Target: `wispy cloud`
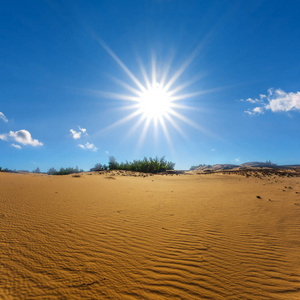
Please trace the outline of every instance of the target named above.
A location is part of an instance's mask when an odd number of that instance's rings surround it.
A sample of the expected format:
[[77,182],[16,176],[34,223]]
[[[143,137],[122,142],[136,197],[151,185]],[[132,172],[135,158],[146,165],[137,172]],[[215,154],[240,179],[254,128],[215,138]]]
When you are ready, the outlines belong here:
[[0,120],[1,118],[4,122],[8,122],[8,120],[5,115],[1,112],[0,113]]
[[8,134],[0,134],[0,140],[7,141],[8,137]]
[[83,149],[86,150],[97,151],[98,149],[94,144],[87,142],[87,143],[83,145],[84,144],[79,144],[78,146]]
[[86,133],[87,135],[86,130],[85,128],[80,128],[82,127],[78,126],[79,130],[83,133]]
[[263,94],[261,94],[260,93],[259,98],[253,98],[255,99],[250,98],[244,99],[246,100],[242,99],[241,100],[241,101],[246,102],[253,103],[251,104],[259,103],[263,104],[264,102],[264,100],[267,96]]
[[70,133],[71,132],[73,138],[76,139],[80,139],[82,134],[82,133],[87,135],[86,129],[84,128],[82,128],[79,126],[78,125],[79,131],[74,131],[76,130],[70,129]]
[[213,148],[209,151],[213,152],[216,151],[216,150],[217,149]]
[[240,163],[241,159],[240,161],[240,158],[235,158],[233,161],[236,163]]
[[[72,135],[73,139],[78,140],[82,138],[84,136],[88,136],[87,130],[84,128],[80,128],[82,127],[78,126],[79,131],[78,131],[71,129],[70,130],[70,131]],[[85,150],[87,150],[94,151],[94,152],[98,150],[98,148],[92,143],[87,142],[84,144],[78,144],[79,147]]]
[[16,144],[12,143],[14,144],[11,144],[11,146],[18,149],[22,149],[22,147],[20,145]]
[[273,112],[281,112],[296,111],[300,111],[300,92],[293,93],[293,92],[288,93],[280,89],[269,89],[267,95],[261,95],[256,99],[249,98],[245,100],[240,100],[243,101],[248,102],[252,104],[260,104],[252,109],[247,110],[244,112],[250,115],[262,114],[266,111],[269,110]]
[[[29,145],[34,147],[38,146],[42,146],[44,144],[41,142],[37,140],[39,139],[33,139],[29,131],[25,130],[21,130],[17,131],[11,131],[8,133],[4,134],[0,134],[0,139],[4,141],[8,141],[11,140],[20,144],[25,145]],[[14,144],[11,145],[19,149],[20,149],[21,146]],[[18,147],[15,146],[20,146]]]

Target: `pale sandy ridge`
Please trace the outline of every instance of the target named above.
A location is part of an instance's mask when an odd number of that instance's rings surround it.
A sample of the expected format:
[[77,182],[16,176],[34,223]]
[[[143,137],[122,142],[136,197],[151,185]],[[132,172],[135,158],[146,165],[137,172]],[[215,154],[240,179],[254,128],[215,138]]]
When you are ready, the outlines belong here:
[[0,298],[7,299],[300,299],[300,177],[295,177],[247,178],[242,176],[221,174],[135,177],[110,174],[84,174],[80,177],[12,174],[0,174]]

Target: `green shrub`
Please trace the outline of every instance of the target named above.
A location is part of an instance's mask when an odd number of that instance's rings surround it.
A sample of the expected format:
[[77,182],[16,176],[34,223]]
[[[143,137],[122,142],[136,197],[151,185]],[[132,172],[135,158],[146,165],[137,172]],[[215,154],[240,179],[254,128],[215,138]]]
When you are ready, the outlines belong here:
[[83,172],[83,170],[79,170],[77,166],[76,167],[76,168],[69,167],[64,169],[65,168],[61,168],[60,171],[58,171],[54,168],[50,168],[48,172],[46,173],[49,175],[65,175],[77,173]]
[[143,160],[135,160],[131,162],[126,161],[125,163],[118,163],[115,158],[116,157],[111,156],[109,162],[109,169],[112,170],[121,170],[134,171],[148,173],[156,173],[161,171],[170,170],[174,170],[175,165],[176,164],[170,161],[166,161],[164,155],[163,157],[159,159],[158,157],[152,158],[150,157],[148,160],[145,156]]
[[90,171],[93,172],[107,170],[108,168],[109,167],[105,164],[103,165],[100,163],[96,163],[98,164],[95,164],[94,168],[91,168]]

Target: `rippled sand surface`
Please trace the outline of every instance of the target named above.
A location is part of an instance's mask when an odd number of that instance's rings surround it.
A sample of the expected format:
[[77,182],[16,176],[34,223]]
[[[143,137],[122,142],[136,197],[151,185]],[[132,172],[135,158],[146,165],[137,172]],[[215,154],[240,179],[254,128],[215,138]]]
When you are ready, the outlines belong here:
[[300,178],[277,177],[259,178],[217,174],[209,175],[150,176],[146,177],[122,176],[126,174],[84,174],[79,177],[0,173],[0,299],[300,299]]

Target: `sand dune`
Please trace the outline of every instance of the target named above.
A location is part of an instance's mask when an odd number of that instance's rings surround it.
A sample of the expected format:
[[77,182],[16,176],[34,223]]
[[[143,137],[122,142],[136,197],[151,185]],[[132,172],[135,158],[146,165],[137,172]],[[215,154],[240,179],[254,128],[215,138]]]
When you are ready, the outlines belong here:
[[0,299],[300,299],[300,178],[274,176],[266,178],[246,177],[233,174],[225,174],[164,176],[158,175],[144,177],[122,176],[127,174],[114,172],[109,174],[84,174],[80,177],[25,174],[0,174]]

